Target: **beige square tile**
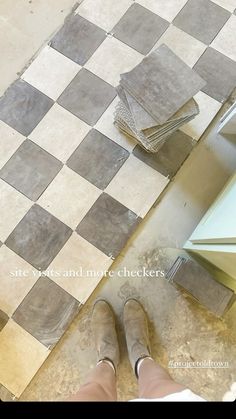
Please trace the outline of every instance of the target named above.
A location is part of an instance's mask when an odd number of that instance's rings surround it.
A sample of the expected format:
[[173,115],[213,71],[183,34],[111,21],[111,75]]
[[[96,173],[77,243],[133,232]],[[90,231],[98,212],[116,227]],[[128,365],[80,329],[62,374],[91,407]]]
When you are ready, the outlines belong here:
[[0,239],[3,243],[9,235],[19,222],[24,216],[31,206],[32,206],[33,202],[1,179],[0,180],[0,196],[1,200],[0,211]]
[[6,124],[4,122],[0,121],[0,167],[1,169],[14,153],[20,145],[25,139],[25,137]]
[[109,107],[107,109],[103,114],[94,127],[95,128],[103,134],[114,141],[127,150],[131,152],[133,150],[137,143],[133,140],[127,136],[122,133],[114,124],[114,116],[115,108],[119,101],[119,97],[116,97]]
[[88,298],[94,290],[104,275],[103,273],[107,271],[113,261],[102,252],[84,239],[76,233],[73,233],[71,237],[50,265],[48,269],[48,276],[55,282],[82,303],[85,303]]
[[88,61],[84,67],[89,70],[107,82],[114,86],[118,85],[120,78],[120,74],[129,71],[139,63],[143,59],[143,55],[139,53],[125,44],[116,39],[112,37],[107,37],[103,43],[99,47]]
[[194,97],[197,102],[199,106],[200,112],[198,116],[180,129],[194,139],[198,140],[202,135],[221,107],[223,105],[217,101],[206,94],[202,92],[198,92]]
[[152,50],[154,50],[162,44],[165,44],[189,66],[193,67],[205,50],[207,46],[193,37],[189,35],[185,32],[172,25],[171,25],[162,36],[155,45]]
[[135,1],[140,4],[158,15],[170,22],[171,22],[184,6],[187,2],[189,0],[137,0]]
[[38,204],[48,211],[60,220],[73,229],[77,227],[78,224],[82,219],[100,195],[102,191],[66,166],[64,166],[57,176],[38,200]]
[[211,45],[214,48],[218,51],[222,53],[232,59],[236,61],[236,40],[235,42],[236,34],[236,15],[232,15],[229,19],[216,37],[213,41]]
[[7,313],[10,317],[11,316],[38,279],[39,275],[38,271],[16,254],[3,244],[0,249],[0,309]]
[[34,376],[49,354],[48,349],[22,328],[12,320],[9,320],[6,326],[2,330],[0,334],[0,382],[11,392],[16,396],[19,397],[30,382]]
[[56,100],[63,91],[68,85],[78,72],[81,67],[77,64],[58,52],[52,48],[46,46],[32,63],[23,74],[21,78],[48,96],[53,99]]
[[236,8],[236,0],[212,0],[213,2],[231,12],[235,12],[234,11]]
[[75,12],[84,17],[91,22],[97,25],[107,31],[110,31],[120,19],[133,2],[132,0],[121,0],[117,1],[111,0],[84,0],[82,4],[78,8]]
[[169,182],[169,180],[158,172],[138,159],[131,155],[124,164],[117,174],[113,179],[106,189],[106,192],[137,214],[139,217],[144,217],[150,209],[160,194]]
[[53,107],[49,111],[29,136],[29,138],[41,147],[56,157],[61,161],[65,163],[87,134],[91,127],[69,112],[62,107],[55,103]]

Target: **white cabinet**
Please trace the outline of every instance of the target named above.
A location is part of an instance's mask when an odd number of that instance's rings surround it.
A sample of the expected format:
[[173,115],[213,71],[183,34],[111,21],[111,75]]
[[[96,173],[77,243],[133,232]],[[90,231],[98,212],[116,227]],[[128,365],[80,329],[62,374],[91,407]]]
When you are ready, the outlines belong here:
[[184,244],[184,249],[189,250],[201,256],[231,276],[236,280],[236,174],[234,174],[215,201],[204,216],[192,234],[188,241]]

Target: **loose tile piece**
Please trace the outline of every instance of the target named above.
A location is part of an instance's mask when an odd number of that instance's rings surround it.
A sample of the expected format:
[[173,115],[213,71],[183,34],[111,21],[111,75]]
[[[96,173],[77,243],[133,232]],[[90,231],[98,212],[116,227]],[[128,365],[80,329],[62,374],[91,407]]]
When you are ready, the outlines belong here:
[[32,202],[18,191],[2,180],[0,178],[0,195],[1,199],[0,212],[0,239],[3,243],[15,227],[24,216],[32,205]]
[[4,122],[0,121],[0,147],[1,151],[0,158],[0,167],[1,169],[4,165],[14,153],[21,144],[25,139],[26,138],[6,124]]
[[106,34],[103,30],[77,14],[68,17],[64,25],[57,33],[54,37],[51,42],[51,46],[64,55],[72,60],[78,64],[84,65],[105,38]]
[[98,199],[90,210],[78,226],[77,231],[79,235],[96,247],[108,256],[115,258],[123,248],[140,221],[136,214],[116,200],[104,192]]
[[82,69],[61,95],[58,101],[59,104],[90,125],[93,126],[98,120],[116,95],[115,89],[97,76],[86,69]]
[[23,74],[21,78],[48,96],[55,100],[58,98],[58,97],[71,81],[79,71],[80,66],[75,63],[53,49],[48,46],[46,46],[32,63]]
[[10,250],[9,248],[4,245],[2,245],[0,249],[0,309],[4,311],[9,316],[11,316],[35,283],[39,276],[39,272],[33,267],[15,253]]
[[90,21],[107,31],[110,31],[114,26],[120,19],[132,3],[132,0],[119,0],[118,2],[114,2],[114,0],[96,0],[96,2],[93,0],[86,0],[77,8],[76,12]]
[[236,0],[212,0],[213,2],[226,9],[233,13],[235,8],[236,8]]
[[29,135],[30,133],[48,111],[53,104],[52,100],[29,84],[24,81],[19,79],[8,88],[4,95],[0,100],[0,119],[25,136]]
[[45,276],[41,276],[14,313],[12,317],[14,321],[28,332],[44,345],[49,348],[52,348],[58,341],[79,310],[80,303],[64,290],[48,278]]
[[42,270],[46,269],[56,255],[66,242],[72,233],[71,229],[39,206],[35,204],[28,212],[22,220],[13,231],[8,238],[5,244],[12,250],[27,261],[37,269]]
[[163,176],[172,178],[177,172],[180,168],[183,163],[191,152],[195,144],[191,137],[182,132],[178,130],[168,138],[158,153],[148,153],[141,147],[138,144],[133,151],[134,156],[135,156],[142,161],[163,175]]
[[200,110],[199,115],[193,120],[181,128],[181,130],[194,139],[198,140],[202,135],[221,107],[221,103],[220,103],[214,99],[202,92],[200,92],[194,96],[199,106]]
[[194,68],[201,77],[207,82],[206,86],[202,89],[205,93],[217,100],[223,102],[227,99],[232,92],[236,85],[236,62],[217,51],[212,48],[208,48],[205,52],[201,57],[197,63]]
[[48,269],[50,278],[61,287],[64,289],[82,303],[85,303],[88,298],[94,290],[112,263],[112,259],[107,256],[102,252],[76,233],[73,233],[71,237],[52,262]]
[[13,320],[9,320],[7,324],[0,333],[0,382],[17,397],[20,396],[30,382],[49,354],[50,353],[44,345],[43,345],[27,332],[18,325]]
[[100,46],[86,64],[85,67],[86,68],[98,76],[102,79],[114,86],[118,84],[120,77],[121,73],[129,71],[134,67],[142,60],[143,56],[138,52],[116,39],[112,37],[107,37],[106,39]]
[[235,40],[236,24],[236,16],[234,15],[233,14],[219,33],[214,40],[211,45],[212,47],[230,58],[235,61],[236,61],[236,44]]
[[38,198],[62,167],[62,163],[32,142],[26,139],[11,158],[0,171],[0,177],[12,186],[32,200],[37,200]]
[[183,9],[182,9],[173,22],[174,25],[206,44],[210,44],[221,29],[229,18],[230,17],[230,13],[209,0],[189,0]]
[[136,0],[136,2],[142,5],[158,15],[167,20],[168,20],[170,23],[173,19],[179,12],[187,2],[189,0],[164,0],[166,1],[160,0]]
[[137,143],[130,138],[123,134],[115,127],[114,122],[114,115],[115,109],[119,101],[118,97],[117,96],[114,100],[103,114],[96,124],[94,128],[95,128],[102,133],[111,139],[124,148],[129,151],[132,151],[136,144]]
[[199,41],[195,38],[178,28],[172,25],[171,25],[165,32],[154,46],[153,49],[154,50],[162,44],[166,45],[188,65],[191,67],[195,64],[206,49],[206,45]]
[[55,103],[53,107],[49,111],[29,136],[30,139],[48,152],[53,155],[61,161],[65,163],[70,156],[83,139],[90,129],[88,125],[62,107]]
[[76,227],[94,203],[101,193],[101,191],[82,177],[65,166],[63,168],[43,194],[38,201],[39,205],[40,205],[60,220],[73,229]]
[[70,168],[96,186],[101,189],[105,189],[113,177],[114,177],[129,155],[127,151],[95,129],[92,129],[72,155],[68,161],[67,164]]
[[[168,179],[135,157],[131,155],[108,186],[106,192],[130,209],[142,218],[146,215],[149,210],[168,183]],[[137,173],[138,175],[138,183],[137,180]]]
[[142,54],[146,55],[157,41],[163,33],[168,28],[169,24],[168,22],[155,14],[151,12],[147,9],[136,3],[134,3],[127,11],[118,23],[113,29],[114,36],[131,47],[135,49]]

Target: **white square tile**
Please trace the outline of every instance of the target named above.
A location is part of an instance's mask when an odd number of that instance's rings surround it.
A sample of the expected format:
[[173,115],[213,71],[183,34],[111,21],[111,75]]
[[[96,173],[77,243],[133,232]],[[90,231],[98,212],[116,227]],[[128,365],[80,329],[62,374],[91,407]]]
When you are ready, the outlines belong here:
[[191,67],[193,67],[205,50],[207,46],[193,37],[189,35],[185,32],[172,25],[171,25],[162,36],[155,45],[152,50],[152,51],[161,45],[165,44],[178,56],[188,65]]
[[221,107],[223,105],[203,92],[198,92],[194,97],[197,102],[199,106],[200,112],[198,116],[180,129],[194,139],[198,140],[204,132],[215,116]]
[[227,56],[233,60],[236,61],[236,15],[232,15],[221,30],[213,41],[211,45],[213,48]]
[[46,46],[39,54],[36,58],[23,74],[21,78],[48,96],[53,99],[56,100],[59,96],[64,90],[79,71],[81,67],[77,64],[58,52],[52,48]]
[[41,147],[56,157],[61,161],[65,163],[87,134],[87,133],[92,128],[59,105],[55,103],[53,106],[29,136],[29,138]]
[[231,12],[235,12],[234,11],[236,8],[236,0],[212,0],[213,2],[222,7]]
[[94,290],[112,263],[112,259],[107,256],[102,252],[84,239],[76,233],[73,233],[71,237],[50,265],[48,269],[48,276],[55,282],[82,303],[85,303],[88,298]]
[[111,0],[84,0],[82,4],[77,8],[76,12],[91,22],[97,25],[107,31],[111,30],[121,18],[133,2],[132,0],[121,0],[117,1]]
[[19,397],[25,389],[47,357],[50,352],[46,347],[12,320],[9,320],[5,327],[4,327],[0,333],[0,382],[12,393],[16,396]]
[[3,243],[12,231],[21,220],[27,212],[31,206],[32,206],[33,202],[1,179],[0,180],[0,195],[1,199],[0,212],[0,239]]
[[118,85],[120,78],[120,74],[129,71],[139,63],[143,59],[143,55],[139,53],[125,44],[116,39],[112,37],[107,37],[103,43],[99,47],[88,61],[84,67],[89,70],[107,82],[114,86]]
[[79,223],[100,195],[102,191],[66,166],[64,166],[60,172],[39,199],[37,203],[67,225],[73,229],[75,229]]
[[40,273],[28,263],[3,244],[0,249],[0,309],[2,310],[10,316],[11,316],[38,279]]
[[0,167],[1,169],[14,153],[20,145],[25,139],[25,137],[6,124],[4,122],[0,121]]
[[137,214],[139,217],[144,217],[153,205],[160,194],[169,182],[169,180],[158,172],[136,158],[132,154],[130,156],[113,179],[106,189],[106,192]]
[[158,15],[170,22],[172,21],[184,6],[187,2],[189,0],[136,0],[136,2],[140,4]]
[[131,152],[137,144],[137,143],[121,132],[114,124],[114,116],[115,108],[119,101],[119,97],[116,97],[109,107],[107,109],[103,114],[94,127],[96,129],[108,137],[127,150]]

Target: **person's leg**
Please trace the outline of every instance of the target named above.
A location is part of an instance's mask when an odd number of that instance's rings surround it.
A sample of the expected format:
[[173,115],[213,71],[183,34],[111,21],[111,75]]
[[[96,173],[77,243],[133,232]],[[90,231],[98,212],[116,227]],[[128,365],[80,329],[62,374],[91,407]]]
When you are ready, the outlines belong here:
[[166,370],[159,365],[152,359],[148,358],[144,358],[139,361],[137,370],[138,370],[139,397],[147,399],[164,397],[165,396],[174,393],[179,392],[186,389],[184,386],[174,381],[170,376]]
[[183,390],[187,388],[173,381],[169,375],[162,367],[155,363],[151,357],[148,327],[148,322],[146,314],[142,306],[138,301],[132,299],[127,301],[124,307],[124,325],[129,358],[139,383],[139,398],[157,398]]
[[86,382],[81,387],[78,393],[74,395],[70,398],[70,401],[112,401],[117,399],[116,382],[116,377],[114,369],[105,360],[95,367],[89,376]]
[[119,348],[115,325],[115,320],[113,312],[111,308],[107,302],[100,300],[95,303],[93,310],[92,319],[91,323],[93,331],[98,358],[98,361],[96,366],[89,376],[84,385],[82,385],[78,393],[72,396],[69,400],[72,401],[109,401],[117,399],[116,384],[116,371],[119,361]]

